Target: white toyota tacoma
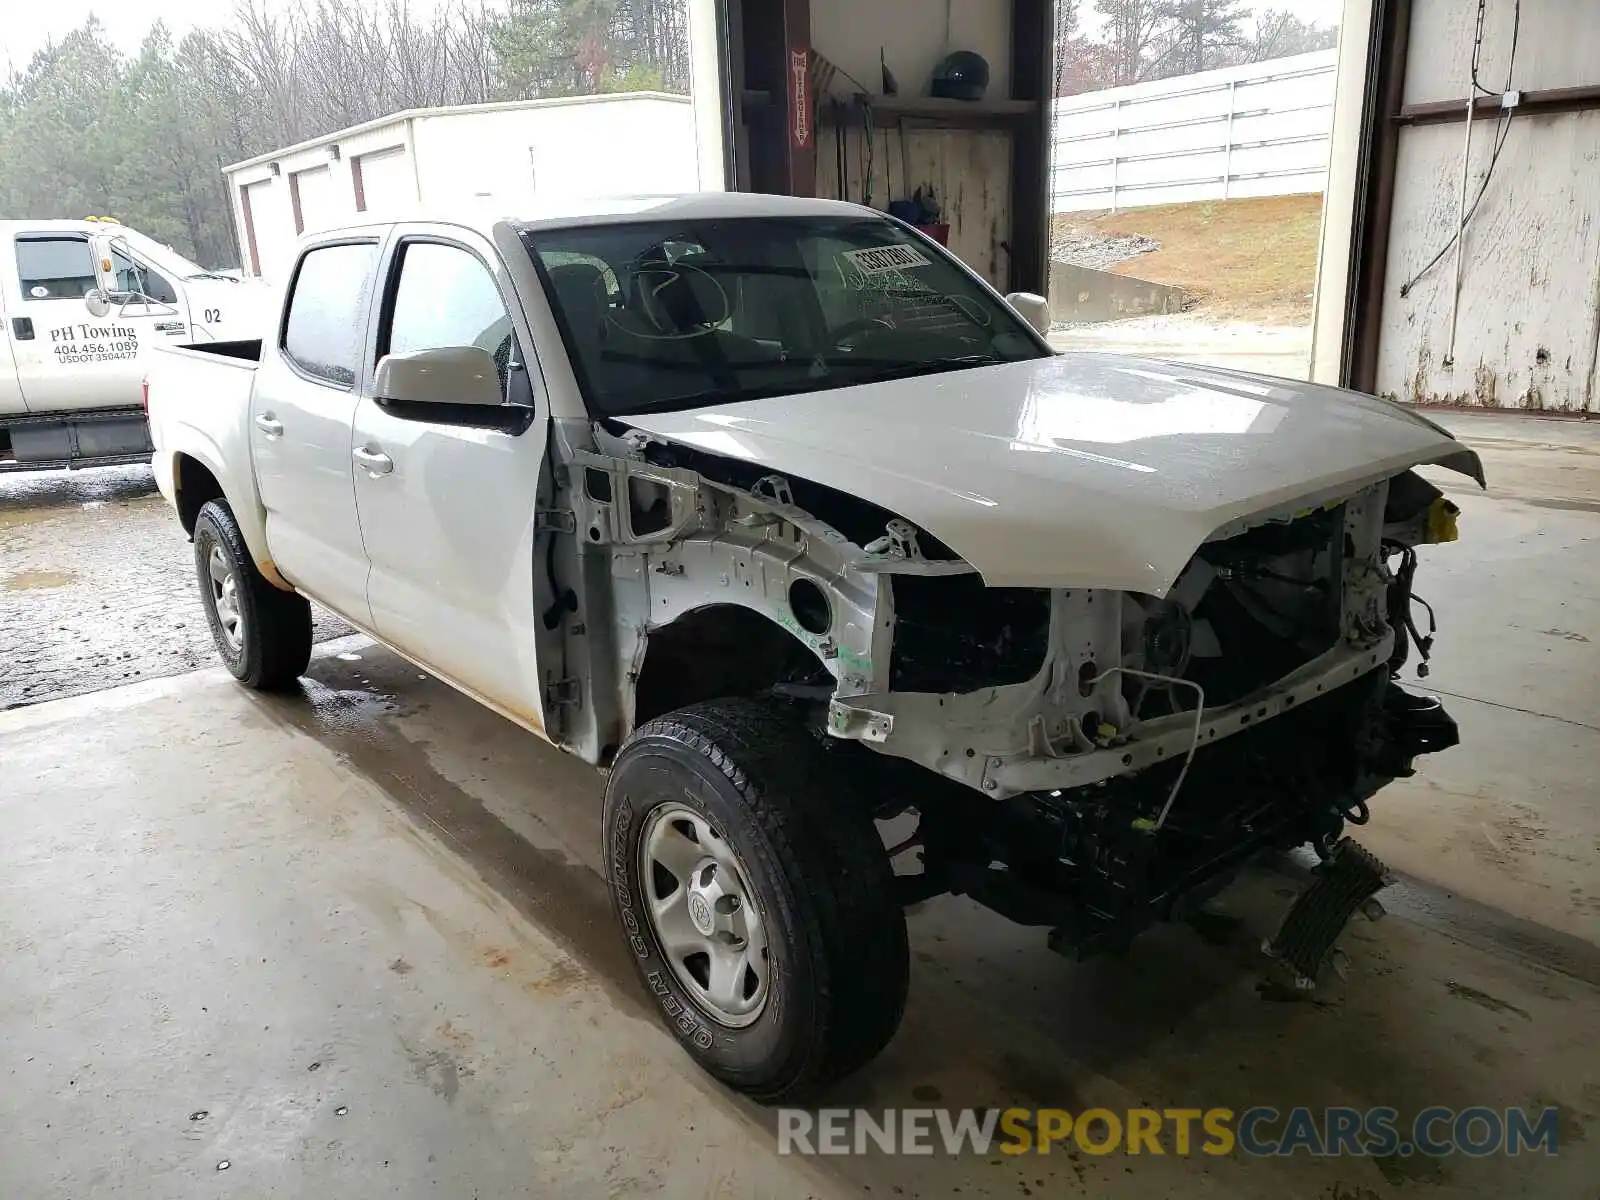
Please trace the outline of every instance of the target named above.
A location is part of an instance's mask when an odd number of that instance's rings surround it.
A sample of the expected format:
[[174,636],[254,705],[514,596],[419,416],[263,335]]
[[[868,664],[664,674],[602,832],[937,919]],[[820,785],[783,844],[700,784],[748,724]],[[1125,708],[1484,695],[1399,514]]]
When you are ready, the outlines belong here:
[[[1123,947],[1145,925],[1187,914],[1252,859],[1310,844],[1325,864],[1273,944],[1299,984],[1312,977],[1345,918],[1383,883],[1382,867],[1342,835],[1378,789],[1457,737],[1438,701],[1401,690],[1395,677],[1418,638],[1410,614],[1417,545],[1454,538],[1455,508],[1411,468],[1434,463],[1483,481],[1478,457],[1424,417],[1373,397],[1252,374],[1049,349],[1039,297],[1003,297],[909,226],[848,204],[732,194],[629,201],[526,220],[391,222],[332,231],[304,241],[277,320],[262,342],[168,349],[148,380],[158,482],[193,540],[199,586],[223,661],[251,687],[289,686],[309,663],[310,598],[524,727],[606,770],[605,856],[618,924],[665,1019],[697,1061],[732,1086],[768,1100],[799,1095],[868,1061],[895,1032],[908,979],[904,904],[953,891],[1049,932],[1052,947],[1073,955]],[[916,832],[891,848],[875,823],[898,817]]]

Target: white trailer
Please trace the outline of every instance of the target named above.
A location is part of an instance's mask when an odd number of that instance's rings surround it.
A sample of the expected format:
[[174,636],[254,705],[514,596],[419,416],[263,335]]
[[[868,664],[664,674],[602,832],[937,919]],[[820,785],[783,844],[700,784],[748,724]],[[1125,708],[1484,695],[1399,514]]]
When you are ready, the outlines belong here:
[[280,282],[300,235],[356,222],[366,213],[376,219],[482,200],[510,209],[577,197],[695,191],[699,185],[694,110],[688,97],[642,92],[407,110],[225,167],[245,274]]

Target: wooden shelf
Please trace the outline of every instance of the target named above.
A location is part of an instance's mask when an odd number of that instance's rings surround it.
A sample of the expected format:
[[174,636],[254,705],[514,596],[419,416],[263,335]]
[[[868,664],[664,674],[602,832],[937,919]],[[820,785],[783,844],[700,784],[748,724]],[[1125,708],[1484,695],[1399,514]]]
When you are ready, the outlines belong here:
[[893,127],[903,120],[924,127],[1009,127],[1038,113],[1039,102],[1026,100],[986,100],[973,102],[939,97],[895,96],[858,96],[847,99],[834,99],[822,107],[821,120],[825,123],[860,123],[863,119],[865,109],[870,108],[874,124],[879,127]]

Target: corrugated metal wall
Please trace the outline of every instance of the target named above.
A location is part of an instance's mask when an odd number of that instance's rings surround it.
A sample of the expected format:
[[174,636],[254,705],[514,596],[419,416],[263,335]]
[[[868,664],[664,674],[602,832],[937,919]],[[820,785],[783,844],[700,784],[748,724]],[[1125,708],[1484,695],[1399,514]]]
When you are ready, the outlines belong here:
[[[1451,242],[1461,208],[1464,121],[1411,126],[1401,130],[1378,354],[1378,391],[1413,402],[1600,412],[1600,110],[1534,115],[1514,111],[1509,118],[1475,121],[1465,194],[1468,207],[1483,192],[1464,234],[1458,290],[1453,248],[1424,273],[1424,267]],[[1488,0],[1479,74],[1482,85],[1498,93],[1507,83],[1523,92],[1600,84],[1600,4],[1579,0],[1522,0],[1514,65],[1510,60],[1517,0]],[[1470,73],[1478,5],[1462,0],[1414,0],[1405,90],[1406,106],[1459,99],[1471,92]],[[1501,145],[1486,188],[1482,183]]]

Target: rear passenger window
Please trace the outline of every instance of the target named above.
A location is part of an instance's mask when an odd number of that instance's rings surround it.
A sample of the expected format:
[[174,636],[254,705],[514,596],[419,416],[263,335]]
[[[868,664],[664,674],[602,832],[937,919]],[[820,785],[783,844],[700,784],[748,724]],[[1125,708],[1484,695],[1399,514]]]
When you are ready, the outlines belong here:
[[93,257],[86,237],[19,237],[16,241],[16,252],[21,294],[26,299],[80,299],[97,285]]
[[364,330],[359,317],[371,284],[379,250],[375,243],[333,245],[310,250],[302,259],[295,276],[283,332],[282,349],[287,358],[304,373],[344,388],[355,384]]

